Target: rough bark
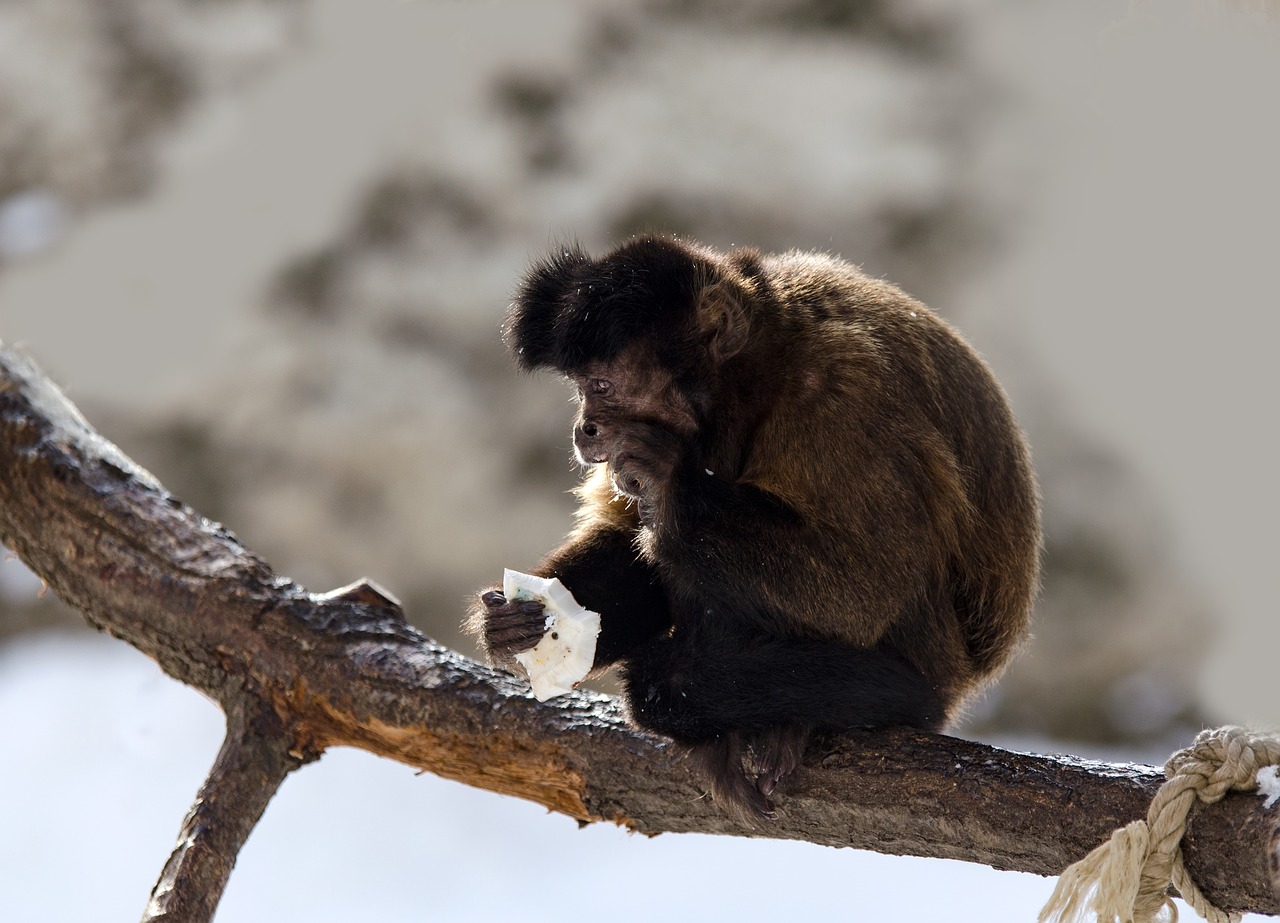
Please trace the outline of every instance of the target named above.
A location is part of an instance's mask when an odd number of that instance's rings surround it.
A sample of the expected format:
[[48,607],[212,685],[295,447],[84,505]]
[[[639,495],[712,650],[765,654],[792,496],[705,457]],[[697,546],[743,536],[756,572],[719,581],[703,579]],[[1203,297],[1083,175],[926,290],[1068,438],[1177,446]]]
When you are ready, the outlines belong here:
[[143,916],[143,923],[212,919],[241,847],[286,775],[304,761],[304,755],[289,753],[289,738],[276,711],[258,699],[244,695],[233,702],[227,714],[227,734],[217,758],[182,825],[175,849],[161,872]]
[[[1131,820],[1142,817],[1163,776],[1151,767],[1015,753],[952,738],[896,730],[821,742],[779,795],[783,818],[759,830],[741,827],[717,811],[667,742],[628,727],[615,700],[585,691],[537,704],[523,683],[437,645],[405,622],[399,606],[389,595],[364,581],[328,594],[314,594],[278,575],[223,527],[199,516],[93,430],[28,360],[0,346],[0,539],[93,624],[153,657],[170,675],[215,697],[229,715],[228,739],[148,906],[149,919],[208,920],[240,845],[287,772],[333,745],[352,745],[475,786],[524,797],[584,822],[608,820],[644,833],[692,831],[778,837],[899,854],[952,858],[1041,874],[1056,874]],[[1277,913],[1275,854],[1280,808],[1266,809],[1256,796],[1234,795],[1195,814],[1185,850],[1189,868],[1211,899],[1225,909]]]

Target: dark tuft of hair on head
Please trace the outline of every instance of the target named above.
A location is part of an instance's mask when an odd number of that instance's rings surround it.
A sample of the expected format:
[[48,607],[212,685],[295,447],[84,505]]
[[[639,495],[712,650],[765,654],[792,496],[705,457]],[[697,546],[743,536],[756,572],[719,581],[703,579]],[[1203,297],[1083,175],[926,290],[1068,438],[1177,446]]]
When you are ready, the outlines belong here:
[[576,280],[590,271],[591,259],[577,243],[561,246],[550,256],[534,264],[526,274],[502,325],[503,339],[513,352],[520,367],[527,370],[554,365],[557,352],[557,318],[564,295],[576,287]]
[[523,370],[550,367],[565,371],[580,369],[593,360],[611,361],[630,343],[660,331],[671,332],[692,321],[700,292],[715,270],[707,258],[691,247],[674,239],[650,236],[633,239],[595,261],[576,245],[566,246],[533,266],[524,279],[504,323],[504,338]]

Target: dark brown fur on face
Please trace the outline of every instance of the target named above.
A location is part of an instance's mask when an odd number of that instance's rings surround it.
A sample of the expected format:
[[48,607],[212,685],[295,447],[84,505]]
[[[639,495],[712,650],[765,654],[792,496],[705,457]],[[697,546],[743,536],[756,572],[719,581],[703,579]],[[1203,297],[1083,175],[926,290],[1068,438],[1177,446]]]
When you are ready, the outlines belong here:
[[[687,746],[721,804],[745,816],[773,816],[773,789],[797,765],[811,731],[901,725],[938,730],[954,717],[967,697],[1000,674],[1025,634],[1037,580],[1039,525],[1034,477],[1023,438],[989,369],[953,329],[901,291],[827,255],[796,253],[765,256],[746,249],[723,254],[696,245],[653,237],[635,239],[597,260],[570,248],[533,267],[507,319],[506,336],[522,368],[555,368],[575,382],[581,397],[574,432],[575,455],[592,469],[582,487],[578,527],[535,571],[560,578],[581,604],[602,614],[595,667],[621,663],[632,719]],[[496,663],[506,664],[541,637],[544,618],[537,605],[515,604],[489,589],[469,622]]]

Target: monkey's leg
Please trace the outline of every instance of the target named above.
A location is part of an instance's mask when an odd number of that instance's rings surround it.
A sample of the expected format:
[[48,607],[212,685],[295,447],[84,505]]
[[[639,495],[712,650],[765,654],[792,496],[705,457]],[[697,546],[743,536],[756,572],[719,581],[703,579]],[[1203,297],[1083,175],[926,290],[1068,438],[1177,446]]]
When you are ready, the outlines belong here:
[[731,730],[760,731],[790,723],[804,723],[823,730],[904,726],[933,729],[941,725],[944,715],[941,699],[925,678],[889,649],[857,649],[826,641],[802,640],[684,628],[645,644],[627,661],[626,686],[632,712],[639,723],[679,740],[698,741]]
[[[757,637],[697,628],[649,643],[627,662],[626,690],[633,719],[639,724],[692,747],[695,760],[719,800],[732,810],[772,817],[772,807],[767,798],[779,781],[796,768],[810,729],[850,729],[902,725],[935,729],[943,720],[942,702],[927,681],[892,651],[862,650],[820,641]],[[747,748],[753,749],[759,769],[758,779],[748,779],[741,760]]]

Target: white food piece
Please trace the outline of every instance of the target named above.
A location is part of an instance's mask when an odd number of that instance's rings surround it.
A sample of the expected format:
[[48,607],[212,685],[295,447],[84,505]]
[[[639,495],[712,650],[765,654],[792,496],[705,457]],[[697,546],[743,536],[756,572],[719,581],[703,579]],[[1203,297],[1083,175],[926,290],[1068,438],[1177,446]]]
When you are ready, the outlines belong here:
[[546,616],[546,632],[540,642],[532,649],[515,655],[515,660],[524,667],[529,676],[533,694],[540,702],[571,691],[590,671],[595,655],[596,641],[600,628],[599,614],[581,607],[558,578],[544,578],[507,569],[504,573],[503,592],[508,601],[538,600],[544,603]]

